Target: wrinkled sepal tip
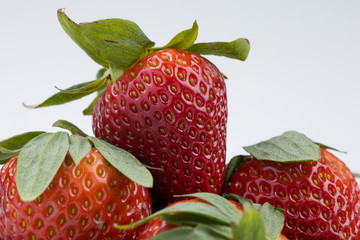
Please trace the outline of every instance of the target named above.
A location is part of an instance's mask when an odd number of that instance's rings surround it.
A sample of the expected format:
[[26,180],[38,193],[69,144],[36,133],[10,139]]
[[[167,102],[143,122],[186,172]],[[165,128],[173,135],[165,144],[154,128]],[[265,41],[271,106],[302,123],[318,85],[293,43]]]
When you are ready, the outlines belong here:
[[65,8],[60,8],[56,11],[60,14],[64,14],[65,12]]
[[21,104],[26,108],[30,109],[34,109],[37,108],[37,105],[28,105],[24,103]]

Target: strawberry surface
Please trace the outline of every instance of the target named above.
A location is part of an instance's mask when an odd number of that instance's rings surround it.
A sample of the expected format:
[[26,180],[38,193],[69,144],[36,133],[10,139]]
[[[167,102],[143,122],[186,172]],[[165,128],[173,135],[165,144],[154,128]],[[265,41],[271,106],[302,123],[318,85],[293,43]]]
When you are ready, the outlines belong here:
[[110,83],[102,96],[97,100],[93,112],[93,129],[95,136],[126,150],[132,153],[142,162],[154,168],[152,172],[154,179],[154,187],[159,196],[168,201],[174,201],[173,195],[196,192],[210,192],[219,193],[222,187],[224,177],[226,144],[227,103],[225,83],[222,75],[216,67],[206,59],[196,54],[181,50],[168,49],[155,52],[143,58],[125,72],[123,76],[116,81],[116,85]]
[[17,156],[8,161],[1,169],[0,190],[0,239],[103,239],[137,239],[142,227],[120,232],[112,226],[116,224],[128,224],[146,217],[151,211],[151,200],[147,189],[131,181],[108,163],[97,150],[93,149],[77,166],[68,154],[56,175],[47,189],[35,201],[25,202],[20,199],[16,185]]
[[360,239],[360,198],[360,193],[358,185],[350,171],[343,162],[325,149],[321,149],[321,159],[318,161],[312,161],[281,163],[272,161],[261,161],[251,157],[235,171],[224,188],[224,194],[233,193],[240,195],[253,201],[253,202],[262,204],[267,201],[274,206],[279,207],[284,209],[285,223],[282,233],[290,239],[335,239]]

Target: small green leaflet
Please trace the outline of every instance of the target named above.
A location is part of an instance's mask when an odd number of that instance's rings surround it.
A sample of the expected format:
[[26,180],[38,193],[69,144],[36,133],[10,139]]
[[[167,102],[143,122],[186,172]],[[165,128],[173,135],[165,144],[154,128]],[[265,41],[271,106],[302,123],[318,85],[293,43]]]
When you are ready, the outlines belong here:
[[86,137],[87,135],[80,129],[72,123],[68,121],[64,120],[58,120],[51,126],[56,127],[58,127],[69,131],[74,135],[83,136],[81,137]]
[[200,224],[209,229],[213,232],[216,233],[226,239],[232,239],[232,231],[229,225],[220,224],[216,221],[214,221],[205,216],[189,213],[178,213],[174,215],[165,215],[161,216],[162,219],[167,222],[177,225],[193,226],[193,227],[198,225]]
[[17,172],[16,179],[18,191],[20,196],[23,201],[31,201],[37,198],[48,186],[56,174],[59,168],[64,160],[69,148],[69,143],[68,134],[64,132],[60,132],[56,133],[45,133],[38,136],[29,141],[23,148],[20,153],[18,159]]
[[79,88],[77,88],[69,90],[65,89],[65,90],[57,88],[60,91],[64,93],[75,94],[90,94],[100,89],[104,86],[107,85],[108,79],[110,72],[109,73],[109,74],[104,76],[98,80],[92,81],[88,84]]
[[29,141],[39,135],[43,134],[45,132],[41,131],[32,131],[34,132],[29,132],[17,135],[7,139],[0,141],[0,164],[2,164],[6,162],[16,155],[18,155],[22,147]]
[[233,239],[240,240],[266,240],[265,227],[259,212],[254,208],[252,207],[250,203],[244,202],[243,206],[244,212],[241,220],[239,224],[234,230],[234,234]]
[[94,137],[88,136],[88,139],[91,141],[104,157],[106,160],[123,174],[131,180],[145,187],[150,188],[153,186],[153,179],[151,174],[149,170],[141,164],[139,160],[136,159],[133,155],[126,151]]
[[282,162],[307,161],[317,161],[321,159],[320,152],[320,147],[311,140],[304,135],[295,131],[288,131],[279,136],[270,139],[250,146],[244,147],[245,151],[246,151],[256,158],[260,160],[268,160]]
[[231,42],[219,42],[199,43],[195,44],[185,50],[198,54],[203,55],[211,55],[224,56],[230,58],[237,59],[242,61],[246,60],[249,54],[250,49],[250,45],[248,40],[244,38],[239,38]]
[[97,50],[97,49],[89,44],[85,38],[82,33],[82,30],[79,25],[74,22],[65,14],[64,9],[59,9],[57,13],[58,19],[65,32],[69,35],[74,42],[78,45],[97,63],[103,66],[103,67],[107,67],[108,65],[108,60],[101,55]]
[[[92,93],[92,92],[69,93],[67,91],[71,91],[85,87],[90,84],[91,84],[96,81],[97,80],[78,84],[77,84],[73,86],[66,89],[66,91],[64,92],[59,92],[50,97],[40,104],[31,106],[31,105],[22,104],[26,107],[29,108],[37,108],[51,106],[55,105],[59,105],[73,101],[79,99],[88,95]],[[93,90],[96,91],[96,89]]]
[[91,145],[88,140],[89,139],[80,136],[74,135],[73,135],[69,137],[70,146],[69,149],[69,153],[73,159],[76,164],[79,164],[82,159],[91,151]]
[[[184,226],[165,231],[149,239],[150,240],[177,240],[181,239],[196,240],[216,240],[225,239],[223,238],[207,228],[201,225],[200,225],[195,228]],[[231,239],[230,237],[229,240]]]
[[272,206],[267,202],[266,201],[263,205],[255,204],[254,203],[254,207],[258,209],[262,218],[264,225],[267,237],[270,240],[277,240],[284,226],[284,215],[278,210]]
[[170,42],[163,47],[159,48],[155,48],[152,50],[157,51],[163,49],[169,48],[178,49],[186,49],[192,46],[196,39],[198,35],[198,26],[196,20],[193,24],[192,28],[190,29],[185,30],[179,33],[173,38],[170,41]]
[[181,196],[186,197],[197,197],[203,200],[216,207],[226,215],[233,222],[239,222],[241,218],[241,214],[237,208],[231,203],[226,199],[218,195],[210,193],[202,192],[200,193],[196,193],[184,195]]
[[230,178],[239,166],[240,167],[249,157],[250,156],[239,155],[234,157],[233,157],[227,165],[226,168],[225,175],[224,186],[228,182]]
[[167,214],[180,213],[189,213],[206,217],[210,220],[217,222],[219,224],[230,224],[231,220],[221,211],[217,208],[208,204],[200,202],[182,202],[177,204],[163,209],[139,221],[132,224],[126,225],[116,226],[116,228],[121,229],[130,229],[141,225],[156,217],[159,217]]

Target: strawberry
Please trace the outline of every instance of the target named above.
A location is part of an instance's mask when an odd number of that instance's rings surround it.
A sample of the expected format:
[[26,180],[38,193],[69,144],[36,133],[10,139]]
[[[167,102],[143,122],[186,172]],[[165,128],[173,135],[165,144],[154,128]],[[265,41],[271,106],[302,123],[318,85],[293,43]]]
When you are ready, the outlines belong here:
[[[114,150],[113,146],[91,137],[68,136],[64,131],[57,133],[42,133],[28,142],[21,150],[19,154],[11,158],[1,169],[0,188],[0,239],[136,239],[143,227],[120,231],[113,227],[114,224],[128,224],[143,219],[151,213],[151,201],[148,189],[137,183],[139,179],[134,178],[123,168],[113,167],[135,160],[120,150]],[[131,164],[135,171],[149,176],[146,169],[139,164],[135,162]],[[118,154],[118,163],[113,164],[114,159],[107,153]],[[130,158],[121,162],[121,156]],[[10,139],[6,142],[14,142]],[[59,164],[58,168],[53,166]]]
[[241,38],[231,42],[195,43],[199,28],[195,21],[192,28],[178,33],[165,47],[153,47],[155,43],[148,39],[138,26],[130,21],[119,19],[110,19],[87,23],[76,24],[67,17],[61,8],[58,12],[59,21],[66,32],[93,60],[104,67],[98,74],[98,80],[76,85],[59,92],[34,108],[65,103],[98,91],[97,97],[83,113],[93,116],[93,131],[95,136],[132,153],[142,162],[150,167],[155,180],[154,191],[168,202],[175,201],[174,195],[197,192],[196,191],[220,193],[223,184],[225,168],[226,148],[227,100],[224,78],[216,66],[198,54],[213,54],[242,60],[246,59],[249,52],[249,43],[247,39]]
[[126,226],[116,226],[120,229],[127,229],[149,221],[146,227],[140,235],[138,240],[153,239],[192,239],[196,240],[211,239],[216,239],[220,240],[224,239],[240,239],[239,236],[246,237],[246,239],[288,239],[280,234],[281,229],[283,225],[283,215],[269,205],[263,206],[249,204],[248,200],[242,199],[238,196],[231,196],[236,200],[240,200],[244,207],[245,212],[239,203],[235,201],[225,199],[218,195],[210,193],[197,193],[186,196],[196,197],[189,200],[183,200],[170,204],[164,209],[136,223]]
[[159,196],[165,196],[166,200],[173,201],[173,195],[196,192],[220,192],[224,178],[225,165],[227,108],[225,84],[222,76],[217,68],[207,60],[195,54],[180,50],[166,49],[149,55],[127,70],[121,78],[116,81],[121,91],[116,92],[114,84],[110,83],[102,96],[98,99],[93,111],[93,130],[96,137],[106,140],[110,143],[129,151],[144,163],[156,169],[151,171],[155,180],[154,184]]
[[[276,207],[284,209],[285,223],[282,233],[290,239],[360,239],[360,191],[358,185],[350,171],[342,161],[326,150],[326,146],[313,143],[303,135],[295,132],[287,132],[280,136],[244,149],[254,156],[243,156],[235,157],[227,174],[228,181],[223,190],[223,194],[232,193],[237,194],[249,199],[256,203],[262,204],[267,202]],[[310,157],[308,153],[315,153],[315,158]]]

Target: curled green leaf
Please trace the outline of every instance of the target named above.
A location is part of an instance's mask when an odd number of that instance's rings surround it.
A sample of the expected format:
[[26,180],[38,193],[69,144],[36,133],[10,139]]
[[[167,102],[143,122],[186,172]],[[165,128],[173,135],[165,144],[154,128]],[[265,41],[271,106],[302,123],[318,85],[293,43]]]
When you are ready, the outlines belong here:
[[225,176],[224,185],[225,183],[226,185],[230,178],[236,170],[238,168],[249,158],[249,156],[239,155],[234,157],[233,157],[227,165],[226,167]]
[[79,128],[70,122],[65,120],[57,120],[53,125],[53,127],[57,127],[68,130],[74,135],[83,136],[81,137],[86,137],[87,135]]

